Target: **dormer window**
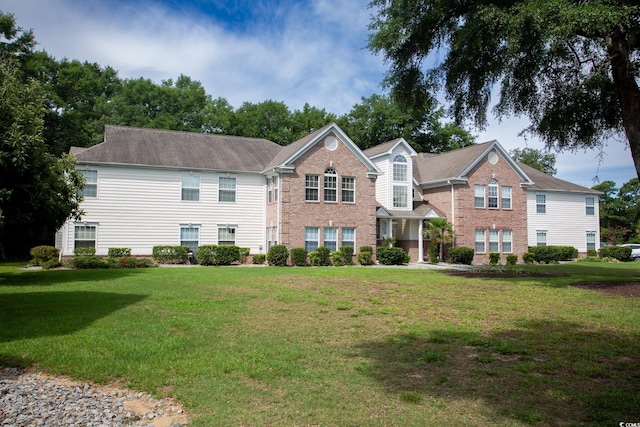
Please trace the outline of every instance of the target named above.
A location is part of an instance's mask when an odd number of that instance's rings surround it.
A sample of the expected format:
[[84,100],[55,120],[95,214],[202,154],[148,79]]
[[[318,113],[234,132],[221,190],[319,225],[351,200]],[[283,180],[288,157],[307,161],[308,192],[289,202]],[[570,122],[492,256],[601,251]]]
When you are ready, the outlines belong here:
[[405,156],[401,155],[396,155],[393,160],[393,181],[400,182],[407,182],[407,160]]

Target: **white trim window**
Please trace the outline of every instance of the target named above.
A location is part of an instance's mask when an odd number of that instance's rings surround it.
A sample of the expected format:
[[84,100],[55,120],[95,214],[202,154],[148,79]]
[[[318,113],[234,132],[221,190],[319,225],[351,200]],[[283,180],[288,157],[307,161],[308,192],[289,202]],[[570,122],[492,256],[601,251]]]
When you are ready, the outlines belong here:
[[219,202],[236,203],[236,177],[219,177]]
[[278,177],[277,175],[272,178],[274,194],[274,202],[278,202],[279,190],[279,175]]
[[181,201],[200,201],[200,175],[192,172],[186,172],[182,173],[181,182]]
[[502,209],[512,209],[512,187],[508,186],[504,186],[502,187],[501,188],[501,205]]
[[325,227],[323,231],[323,246],[327,247],[332,252],[337,251],[337,228],[333,227]]
[[404,182],[408,181],[407,173],[408,169],[407,160],[405,156],[399,154],[394,157],[393,162],[393,181],[400,182]]
[[200,227],[195,225],[180,225],[180,246],[185,246],[189,247],[189,250],[195,254],[199,245],[199,233]]
[[474,187],[474,207],[477,208],[485,208],[485,186],[482,184],[475,184]]
[[236,245],[236,226],[218,226],[218,245]]
[[319,201],[319,175],[311,174],[306,174],[305,177],[305,201]]
[[536,246],[547,246],[547,231],[545,230],[537,230],[536,233]]
[[587,231],[586,234],[586,247],[588,251],[591,250],[596,250],[596,232],[594,231]]
[[312,252],[316,251],[319,246],[319,227],[305,227],[305,248],[308,252]]
[[75,224],[74,229],[74,248],[96,248],[96,243],[97,225]]
[[491,229],[490,231],[489,229],[489,252],[499,252],[499,230],[495,230]]
[[273,200],[272,185],[272,179],[268,177],[266,178],[267,194],[267,203],[271,204]]
[[478,253],[485,253],[486,251],[486,231],[481,229],[477,229],[476,231],[475,229],[475,252]]
[[355,203],[355,177],[341,177],[342,187],[342,203]]
[[337,171],[333,168],[327,168],[324,173],[324,202],[337,202]]
[[591,216],[595,215],[595,197],[586,197],[585,199],[586,211],[586,215]]
[[84,185],[81,192],[82,196],[86,198],[97,198],[98,175],[98,171],[90,169],[82,169],[78,170],[83,174],[84,178]]
[[351,247],[355,249],[355,228],[351,227],[344,227],[346,228],[342,228],[342,236],[341,247]]
[[408,208],[408,194],[407,187],[403,185],[393,185],[393,208]]
[[498,207],[498,184],[497,180],[493,179],[490,179],[488,185],[488,208],[491,209],[497,209]]
[[546,212],[546,195],[544,194],[536,194],[536,213],[541,214],[547,213]]
[[505,253],[512,253],[513,251],[512,236],[512,230],[502,230],[502,252]]

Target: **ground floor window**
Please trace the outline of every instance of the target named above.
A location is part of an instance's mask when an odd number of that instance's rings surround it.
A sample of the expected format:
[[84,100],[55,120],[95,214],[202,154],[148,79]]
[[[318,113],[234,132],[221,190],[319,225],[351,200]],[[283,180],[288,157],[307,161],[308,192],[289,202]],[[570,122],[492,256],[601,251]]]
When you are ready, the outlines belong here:
[[475,252],[478,253],[485,253],[486,251],[486,231],[484,230],[476,230],[475,233]]
[[499,230],[489,230],[489,252],[499,252]]
[[305,248],[308,252],[312,252],[316,251],[319,246],[319,227],[305,227]]
[[355,248],[355,228],[348,227],[350,228],[342,228],[342,240],[341,245],[342,247],[346,246]]
[[218,227],[218,245],[235,245],[236,239],[236,227],[224,226],[226,227]]
[[74,248],[96,248],[96,225],[75,225],[74,230]]
[[274,245],[278,245],[278,227],[268,227],[267,230],[267,251]]
[[323,231],[323,236],[324,238],[323,242],[323,246],[327,247],[332,252],[337,251],[337,228],[331,227],[325,227]]
[[547,231],[545,230],[537,230],[536,233],[536,246],[546,246],[547,244]]
[[512,248],[512,231],[510,230],[502,230],[502,252],[505,253],[512,253],[513,249]]
[[200,226],[195,226],[190,225],[186,226],[180,226],[180,245],[189,247],[189,250],[194,253],[196,252],[199,245],[199,232]]
[[596,232],[594,231],[588,231],[586,234],[586,238],[587,250],[596,250]]

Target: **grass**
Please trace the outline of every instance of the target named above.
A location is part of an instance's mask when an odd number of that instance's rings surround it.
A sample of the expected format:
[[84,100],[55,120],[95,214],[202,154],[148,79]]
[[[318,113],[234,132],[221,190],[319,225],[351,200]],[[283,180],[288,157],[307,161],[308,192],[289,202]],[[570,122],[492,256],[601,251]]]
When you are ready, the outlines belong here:
[[610,296],[569,286],[571,282],[593,280],[640,280],[640,263],[616,264],[578,263],[559,266],[526,267],[570,276],[465,279],[434,271],[350,267],[334,268],[218,268],[76,271],[19,271],[15,264],[0,264],[0,365],[28,366],[71,377],[105,383],[115,381],[132,388],[179,399],[193,416],[192,425],[348,425],[357,426],[488,425],[609,425],[636,420],[640,409],[640,299]]

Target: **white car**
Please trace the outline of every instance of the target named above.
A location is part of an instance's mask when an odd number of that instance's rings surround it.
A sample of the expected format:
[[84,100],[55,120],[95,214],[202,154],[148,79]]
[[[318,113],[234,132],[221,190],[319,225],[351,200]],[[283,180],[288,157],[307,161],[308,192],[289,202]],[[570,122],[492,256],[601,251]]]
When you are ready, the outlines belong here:
[[618,246],[629,247],[632,249],[631,258],[633,260],[640,260],[640,244],[636,243],[632,243],[634,244],[623,244]]

